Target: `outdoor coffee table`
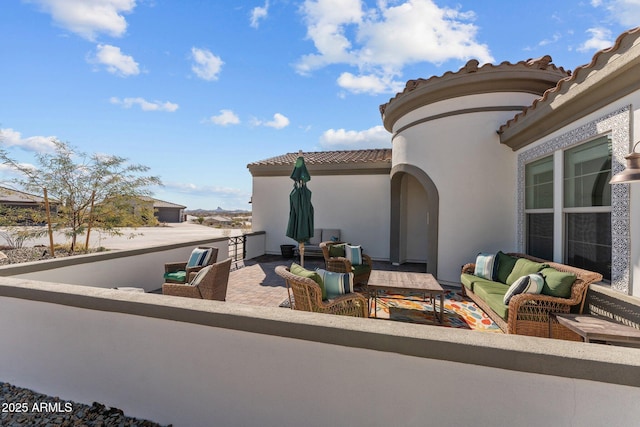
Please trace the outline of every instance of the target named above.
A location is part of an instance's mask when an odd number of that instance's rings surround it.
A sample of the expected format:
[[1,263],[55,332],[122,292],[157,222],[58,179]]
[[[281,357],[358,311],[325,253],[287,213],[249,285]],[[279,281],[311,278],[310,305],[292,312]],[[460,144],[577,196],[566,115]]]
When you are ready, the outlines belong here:
[[[433,276],[428,273],[372,270],[366,289],[369,298],[373,298],[374,310],[374,316],[377,308],[377,299],[379,295],[379,291],[385,290],[400,293],[410,293],[408,292],[422,293],[425,301],[428,293],[430,302],[433,307],[434,315],[442,325],[444,322],[444,299],[445,291]],[[439,296],[440,302],[440,312],[438,317],[435,300],[435,296]]]

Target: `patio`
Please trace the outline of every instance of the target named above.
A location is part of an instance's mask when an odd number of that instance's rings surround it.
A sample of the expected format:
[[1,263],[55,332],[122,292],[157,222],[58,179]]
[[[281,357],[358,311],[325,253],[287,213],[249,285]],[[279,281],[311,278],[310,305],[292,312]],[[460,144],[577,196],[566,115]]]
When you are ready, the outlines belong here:
[[[227,301],[236,303],[261,306],[278,307],[288,296],[284,280],[275,273],[275,267],[279,265],[290,266],[293,261],[299,263],[299,258],[287,259],[277,255],[264,255],[254,259],[244,261],[244,266],[231,272],[227,294]],[[424,264],[404,264],[400,266],[395,266],[388,262],[374,261],[374,269],[383,270],[392,270],[421,272],[426,271]],[[305,257],[305,269],[324,268],[324,259],[319,257]]]
[[[380,383],[403,404],[398,410],[415,416],[404,425],[424,425],[425,418],[440,424],[489,425],[519,417],[536,417],[542,422],[557,425],[613,420],[623,425],[638,417],[630,408],[637,397],[638,362],[636,349],[497,334],[472,333],[454,328],[432,328],[417,324],[317,315],[277,307],[288,297],[284,283],[274,272],[275,265],[289,265],[293,260],[261,253],[264,233],[255,233],[248,238],[246,266],[233,271],[226,304],[185,298],[171,298],[151,293],[121,292],[110,289],[115,285],[136,285],[157,290],[157,266],[166,260],[183,259],[197,244],[217,244],[224,253],[226,241],[203,242],[98,254],[4,268],[9,277],[0,278],[0,322],[15,326],[6,329],[6,340],[14,344],[0,357],[4,381],[79,402],[90,398],[121,409],[134,416],[177,425],[204,425],[213,419],[220,424],[310,425],[308,414],[318,408],[315,399],[301,401],[294,409],[282,396],[303,395],[323,396],[323,407],[331,407],[314,425],[370,425],[373,421],[392,424],[398,411],[388,411],[388,406],[378,404]],[[468,400],[460,412],[460,383],[450,378],[481,384],[492,393]],[[511,412],[493,403],[509,399],[515,394],[534,404],[516,405]],[[423,270],[425,266],[376,264],[374,268]],[[305,259],[308,268],[322,265],[322,258]],[[347,399],[335,389],[357,394],[363,398]],[[372,366],[395,367],[370,375]],[[225,369],[211,369],[212,360]],[[319,381],[318,372],[329,373]],[[558,398],[549,401],[550,392]],[[569,413],[564,409],[578,406]]]

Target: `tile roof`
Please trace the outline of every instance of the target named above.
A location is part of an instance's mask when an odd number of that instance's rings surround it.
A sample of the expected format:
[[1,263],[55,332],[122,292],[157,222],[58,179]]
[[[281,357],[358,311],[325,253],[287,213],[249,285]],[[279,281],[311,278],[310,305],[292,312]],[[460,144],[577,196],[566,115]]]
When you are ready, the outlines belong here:
[[181,205],[161,200],[150,197],[141,197],[141,199],[151,201],[153,202],[153,207],[156,208],[179,208],[184,209],[187,207],[182,205]]
[[552,58],[548,55],[538,58],[533,58],[513,63],[505,61],[497,65],[489,63],[479,66],[479,61],[475,59],[470,60],[461,68],[456,72],[448,71],[440,76],[433,76],[427,79],[421,78],[407,81],[404,90],[398,93],[387,102],[379,107],[380,112],[383,117],[389,105],[417,89],[425,86],[429,86],[451,80],[456,80],[470,74],[475,75],[491,73],[498,71],[524,69],[522,70],[530,69],[545,70],[561,77],[571,73],[562,67],[559,67],[552,63]]
[[568,76],[558,81],[557,85],[545,91],[541,97],[535,100],[532,105],[516,115],[499,128],[498,132],[500,133],[512,126],[542,105],[551,103],[559,96],[569,91],[572,86],[585,80],[590,73],[603,67],[613,56],[617,54],[621,47],[628,48],[626,38],[640,37],[640,27],[636,27],[621,34],[616,40],[613,46],[601,50],[595,53],[590,63],[578,67]]
[[371,163],[387,162],[391,164],[391,149],[365,149],[361,150],[354,150],[332,151],[289,153],[248,164],[248,167],[260,165],[288,165],[292,166],[295,162],[299,155],[303,156],[307,165],[334,164]]

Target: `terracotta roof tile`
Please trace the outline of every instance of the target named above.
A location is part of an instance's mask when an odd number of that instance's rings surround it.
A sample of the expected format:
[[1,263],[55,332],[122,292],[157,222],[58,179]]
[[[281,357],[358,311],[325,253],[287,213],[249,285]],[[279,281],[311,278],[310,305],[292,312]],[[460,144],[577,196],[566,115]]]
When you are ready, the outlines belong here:
[[433,76],[427,79],[422,78],[411,80],[407,82],[403,91],[398,93],[385,104],[379,105],[380,112],[383,116],[388,106],[398,99],[420,87],[444,80],[453,79],[462,75],[472,73],[489,73],[504,69],[522,68],[548,70],[553,70],[563,74],[570,74],[570,71],[566,71],[563,67],[559,67],[552,63],[552,58],[548,55],[538,58],[533,58],[513,63],[505,61],[497,65],[489,63],[479,66],[479,61],[475,59],[470,60],[461,68],[457,72],[448,71],[440,76]]
[[[316,152],[302,152],[306,165],[339,164],[366,163],[391,163],[391,149],[365,149],[361,150],[326,151]],[[300,154],[300,153],[288,153],[282,155],[251,163],[247,166],[286,165],[293,165]]]
[[620,48],[627,37],[631,35],[636,35],[640,34],[640,27],[636,27],[621,34],[616,40],[613,46],[599,51],[595,53],[590,63],[578,67],[568,76],[558,81],[557,85],[549,89],[543,93],[542,97],[534,100],[533,104],[512,118],[499,128],[499,132],[503,132],[507,128],[513,125],[526,116],[528,112],[535,110],[540,104],[552,102],[558,95],[565,93],[569,90],[573,83],[583,79],[592,71],[604,65]]

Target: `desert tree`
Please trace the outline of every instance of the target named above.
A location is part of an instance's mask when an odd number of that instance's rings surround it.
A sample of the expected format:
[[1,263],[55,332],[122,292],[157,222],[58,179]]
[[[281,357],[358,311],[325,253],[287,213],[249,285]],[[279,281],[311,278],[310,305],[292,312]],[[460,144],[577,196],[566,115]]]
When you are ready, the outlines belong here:
[[25,190],[39,195],[46,189],[50,200],[57,205],[57,211],[52,221],[53,230],[64,232],[71,242],[70,250],[75,252],[78,237],[86,232],[88,226],[111,235],[122,235],[118,227],[125,226],[135,227],[155,224],[152,204],[148,202],[152,186],[161,185],[160,177],[148,175],[149,167],[138,164],[130,164],[126,158],[114,155],[98,154],[89,155],[79,151],[67,143],[52,139],[53,152],[35,153],[35,166],[22,164],[11,158],[6,150],[0,147],[0,161],[20,174],[11,181]]

